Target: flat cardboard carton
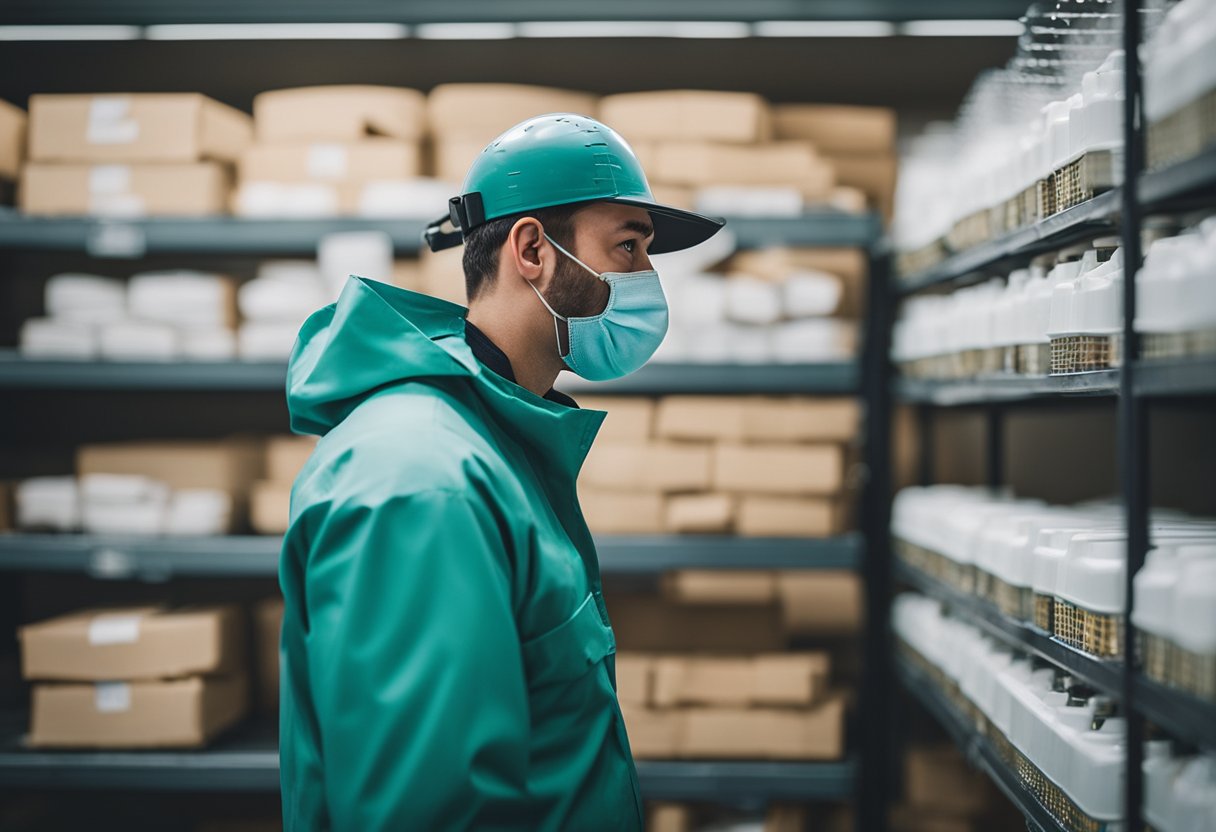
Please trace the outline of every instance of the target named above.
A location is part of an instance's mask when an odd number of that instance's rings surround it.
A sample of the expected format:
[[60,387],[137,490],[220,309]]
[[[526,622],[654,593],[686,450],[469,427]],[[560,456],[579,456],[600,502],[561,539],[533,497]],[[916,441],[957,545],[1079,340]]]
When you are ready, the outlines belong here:
[[664,492],[699,491],[709,490],[711,483],[711,447],[706,444],[659,442],[604,442],[596,441],[584,462],[580,475],[580,482],[590,486],[623,490],[648,490]]
[[831,444],[802,445],[788,444],[745,445],[723,443],[715,446],[713,457],[713,488],[724,491],[757,494],[800,495],[835,495],[844,488],[844,452],[839,446]]
[[701,705],[728,706],[808,706],[819,700],[827,690],[829,662],[825,653],[772,653],[737,657],[683,656],[666,656],[657,658],[654,663],[653,704],[657,707]]
[[174,489],[203,488],[225,491],[237,497],[247,494],[252,484],[260,476],[262,461],[258,446],[250,441],[233,439],[217,441],[194,440],[172,441],[140,441],[84,445],[78,449],[76,461],[77,475],[82,477],[91,474],[119,474],[140,475],[164,482]]
[[427,100],[427,109],[430,128],[435,135],[443,138],[458,137],[479,141],[483,146],[511,127],[533,116],[549,113],[569,113],[594,117],[598,108],[596,96],[586,93],[541,86],[495,83],[454,83],[440,85],[431,90]]
[[863,615],[863,597],[861,580],[855,572],[844,570],[817,570],[813,571],[791,571],[779,573],[777,587],[783,614],[784,625],[791,634],[811,636],[839,636],[855,634],[861,630]]
[[596,442],[629,441],[645,441],[652,438],[656,407],[654,400],[646,397],[580,396],[577,401],[583,410],[602,410],[608,413],[596,437]]
[[608,609],[619,649],[625,651],[670,652],[704,652],[727,654],[784,650],[787,639],[782,626],[779,606],[774,604],[756,605],[731,604],[713,605],[687,605],[670,603],[653,592],[639,593],[614,593],[608,600]]
[[26,155],[27,117],[25,111],[5,101],[0,100],[0,180],[15,180]]
[[747,537],[825,537],[843,532],[846,526],[847,510],[842,500],[834,498],[775,496],[742,496],[738,501],[735,529],[739,535]]
[[265,470],[267,479],[278,483],[290,485],[308,460],[316,446],[317,438],[312,436],[280,435],[267,438],[266,446],[266,465]]
[[253,619],[255,634],[255,651],[257,698],[259,709],[265,714],[276,713],[279,708],[280,658],[280,639],[284,610],[284,600],[276,597],[264,599],[254,604]]
[[617,652],[615,662],[618,700],[622,703],[643,706],[651,704],[651,692],[655,660],[651,655],[627,652]]
[[667,90],[665,91],[628,93],[606,96],[600,100],[600,119],[632,143],[650,140],[685,140],[691,137],[700,140],[749,144],[768,140],[772,134],[770,105],[758,95],[742,92],[717,92],[693,90]]
[[776,573],[762,570],[683,569],[666,573],[663,577],[661,585],[663,595],[666,599],[679,604],[731,604],[762,605],[776,602]]
[[24,165],[18,192],[18,205],[24,213],[51,216],[95,215],[118,218],[132,218],[148,216],[203,216],[221,214],[226,211],[230,187],[230,176],[225,166],[212,162],[194,163],[121,163],[100,165],[71,163],[55,164],[31,163]]
[[422,175],[421,146],[418,142],[379,137],[340,142],[287,142],[275,144],[256,144],[246,149],[241,158],[239,169],[242,180],[294,182],[314,180],[341,182],[364,182],[376,180],[410,179]]
[[671,495],[667,500],[664,521],[664,530],[670,533],[693,533],[700,534],[729,532],[733,525],[736,510],[734,498],[729,494],[708,493],[696,494]]
[[693,759],[764,759],[819,760],[837,759],[843,754],[844,714],[844,698],[832,696],[819,704],[805,709],[735,708],[691,708],[684,711],[680,751],[682,757]]
[[774,131],[777,139],[803,139],[812,142],[819,151],[826,154],[843,153],[892,153],[895,147],[896,120],[894,111],[888,108],[835,105],[790,104],[774,106]]
[[250,494],[250,523],[254,531],[260,534],[282,534],[287,531],[290,521],[290,506],[291,484],[268,480],[255,483]]
[[253,108],[257,139],[266,143],[296,140],[355,140],[370,136],[381,136],[412,141],[422,140],[426,132],[426,99],[422,93],[411,89],[381,86],[334,85],[281,89],[262,93],[254,98]]
[[661,494],[650,492],[609,490],[581,484],[578,487],[580,506],[590,531],[602,534],[657,534],[663,531],[664,498]]

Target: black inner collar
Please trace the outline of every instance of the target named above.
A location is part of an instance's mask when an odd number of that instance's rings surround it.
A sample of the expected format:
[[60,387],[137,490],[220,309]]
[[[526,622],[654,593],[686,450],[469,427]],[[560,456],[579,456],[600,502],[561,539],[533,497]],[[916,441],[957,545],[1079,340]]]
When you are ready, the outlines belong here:
[[[466,319],[465,326],[466,341],[475,357],[485,366],[507,380],[517,384],[516,379],[508,357],[483,332]],[[569,397],[551,388],[543,396],[546,400],[569,407],[578,408],[577,403]]]

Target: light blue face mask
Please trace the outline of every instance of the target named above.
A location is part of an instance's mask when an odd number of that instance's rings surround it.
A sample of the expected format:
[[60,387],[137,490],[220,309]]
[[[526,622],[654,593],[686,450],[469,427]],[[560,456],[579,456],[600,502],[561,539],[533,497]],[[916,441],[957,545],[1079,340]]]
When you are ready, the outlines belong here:
[[[528,283],[555,320],[555,333],[558,337],[558,353],[573,372],[587,380],[602,381],[623,377],[637,370],[651,357],[661,344],[668,328],[668,308],[657,271],[653,270],[624,273],[597,273],[545,234],[550,243],[577,264],[609,285],[609,297],[604,312],[592,317],[565,317],[556,313],[533,283]],[[562,356],[557,320],[565,321],[568,325],[569,352]]]

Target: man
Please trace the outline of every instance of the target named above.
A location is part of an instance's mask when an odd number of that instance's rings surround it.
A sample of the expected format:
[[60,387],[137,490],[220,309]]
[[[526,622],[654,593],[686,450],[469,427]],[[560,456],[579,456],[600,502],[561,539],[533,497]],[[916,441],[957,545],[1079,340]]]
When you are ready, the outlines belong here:
[[667,329],[667,307],[648,253],[678,250],[710,238],[723,223],[656,203],[629,145],[603,124],[577,115],[548,115],[518,124],[487,147],[474,163],[449,215],[459,232],[427,231],[432,248],[462,243],[470,309],[353,276],[336,303],[315,313],[304,325],[289,368],[288,399],[293,430],[323,437],[295,484],[280,571],[284,597],[281,771],[285,823],[288,830],[641,830],[643,822],[636,775],[615,694],[614,639],[605,607],[594,545],[577,504],[575,477],[605,414],[582,410],[551,386],[564,368],[590,379],[609,379],[635,370],[654,353]]

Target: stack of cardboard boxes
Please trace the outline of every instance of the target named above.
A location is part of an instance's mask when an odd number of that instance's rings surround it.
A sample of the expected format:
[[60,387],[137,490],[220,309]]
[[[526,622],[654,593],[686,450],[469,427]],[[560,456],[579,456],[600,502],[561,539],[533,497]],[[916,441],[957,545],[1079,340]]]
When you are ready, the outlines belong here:
[[346,215],[399,216],[429,216],[446,198],[446,191],[437,191],[432,183],[418,181],[424,172],[423,141],[426,134],[425,95],[413,89],[369,86],[327,86],[278,90],[262,93],[253,100],[257,141],[240,156],[239,186],[233,202],[234,214],[253,217],[308,217]]
[[20,205],[26,213],[52,215],[94,214],[112,216],[208,215],[225,213],[231,178],[231,167],[252,139],[252,122],[248,115],[197,93],[94,95],[34,95],[30,100],[28,148],[30,161],[21,172]]
[[201,746],[244,716],[248,706],[244,620],[238,607],[225,606],[176,608],[150,607],[85,610],[20,628],[23,677],[34,683],[29,744],[41,747],[107,747],[124,748]]
[[591,530],[604,533],[734,533],[746,536],[814,537],[835,534],[847,526],[849,443],[857,436],[859,409],[854,399],[670,396],[657,399],[583,397],[583,407],[608,410],[606,421],[579,475],[580,502]]
[[317,437],[305,436],[276,436],[268,439],[266,445],[265,478],[255,483],[251,495],[250,517],[253,530],[263,534],[282,534],[286,532],[289,522],[291,489],[294,481],[315,447]]
[[904,757],[904,800],[892,809],[890,824],[894,832],[971,832],[982,829],[1021,829],[1021,817],[1001,798],[990,780],[978,771],[969,766],[954,745],[921,745],[908,748]]
[[0,204],[12,204],[15,193],[15,184],[25,157],[26,148],[27,118],[25,111],[0,99]]

